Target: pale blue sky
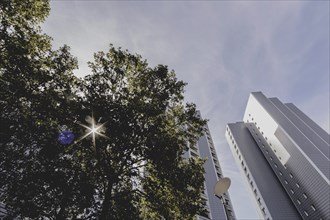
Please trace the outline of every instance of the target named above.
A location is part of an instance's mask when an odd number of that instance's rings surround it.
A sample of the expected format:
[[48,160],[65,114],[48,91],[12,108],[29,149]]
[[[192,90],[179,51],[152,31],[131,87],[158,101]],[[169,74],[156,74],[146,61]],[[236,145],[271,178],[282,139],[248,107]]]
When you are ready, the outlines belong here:
[[141,55],[152,65],[165,64],[176,71],[178,78],[187,82],[186,93],[186,100],[197,104],[204,117],[210,119],[209,126],[224,173],[232,179],[231,196],[238,219],[254,219],[258,218],[232,157],[224,137],[226,123],[242,120],[249,93],[253,91],[261,91],[267,96],[276,97],[285,102],[292,102],[328,132],[329,131],[329,1],[162,1],[56,1],[51,2],[52,13],[43,26],[44,31],[54,38],[54,48],[64,44],[71,46],[73,54],[78,57],[80,69],[76,72],[80,77],[89,73],[86,62],[92,59],[94,52],[107,49],[110,43]]

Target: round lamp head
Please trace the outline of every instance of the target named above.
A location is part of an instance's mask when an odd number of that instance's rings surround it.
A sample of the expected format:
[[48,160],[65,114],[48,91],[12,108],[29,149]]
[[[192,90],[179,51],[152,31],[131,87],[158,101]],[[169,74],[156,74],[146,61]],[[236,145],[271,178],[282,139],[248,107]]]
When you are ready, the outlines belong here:
[[230,186],[231,182],[230,178],[226,177],[225,177],[221,179],[216,183],[216,184],[214,188],[214,194],[218,196],[220,196],[228,190]]

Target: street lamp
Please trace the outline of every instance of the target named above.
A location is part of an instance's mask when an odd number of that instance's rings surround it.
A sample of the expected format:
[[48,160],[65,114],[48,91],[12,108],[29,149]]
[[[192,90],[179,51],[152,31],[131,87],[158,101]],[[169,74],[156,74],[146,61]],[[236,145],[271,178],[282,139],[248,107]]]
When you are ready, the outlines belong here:
[[216,183],[216,184],[214,188],[214,193],[217,198],[219,198],[222,203],[223,204],[226,216],[226,219],[228,219],[229,215],[228,216],[227,210],[225,206],[225,202],[222,196],[225,192],[229,189],[231,182],[230,178],[226,177],[222,178]]

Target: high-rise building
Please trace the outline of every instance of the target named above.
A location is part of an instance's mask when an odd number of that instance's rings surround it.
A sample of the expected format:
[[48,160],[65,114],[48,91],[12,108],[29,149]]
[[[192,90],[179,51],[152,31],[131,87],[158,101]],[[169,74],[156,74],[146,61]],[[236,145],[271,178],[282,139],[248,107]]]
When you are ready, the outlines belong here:
[[329,178],[330,168],[329,151],[330,135],[320,127],[295,106],[291,103],[285,104],[276,98],[267,98],[260,92],[254,92],[250,94],[243,121],[226,125],[226,138],[236,161],[258,208],[259,214],[263,219],[312,219],[323,220],[330,219],[330,183]]
[[208,159],[204,164],[204,168],[205,174],[204,173],[205,180],[204,185],[205,189],[202,196],[206,202],[206,209],[208,212],[208,216],[197,216],[197,219],[204,220],[234,220],[235,216],[231,201],[228,192],[224,193],[221,199],[217,198],[214,194],[214,189],[215,185],[219,179],[223,177],[223,173],[221,169],[214,145],[211,136],[208,126],[206,124],[204,134],[200,138],[196,146],[189,146],[189,150],[185,153],[185,157],[199,157]]

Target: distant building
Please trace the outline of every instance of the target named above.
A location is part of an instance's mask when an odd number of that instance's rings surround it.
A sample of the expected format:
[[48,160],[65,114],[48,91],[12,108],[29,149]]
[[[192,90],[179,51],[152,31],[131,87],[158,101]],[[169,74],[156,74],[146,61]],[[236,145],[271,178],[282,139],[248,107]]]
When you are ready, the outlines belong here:
[[329,134],[322,129],[295,106],[292,103],[284,104],[277,98],[267,98],[260,92],[253,92],[250,95],[243,119],[243,122],[228,124],[226,128],[226,138],[236,161],[245,180],[254,198],[255,204],[257,205],[260,217],[267,219],[310,219],[325,220],[330,219],[330,186],[329,175],[330,171],[329,148],[330,138]]
[[190,146],[188,151],[185,153],[185,157],[195,157],[208,158],[204,165],[205,175],[204,173],[205,181],[205,190],[202,196],[205,199],[207,207],[206,208],[209,212],[208,216],[197,216],[197,219],[204,220],[210,220],[208,219],[217,220],[232,220],[236,219],[234,212],[228,192],[222,196],[222,201],[214,195],[214,189],[215,185],[219,179],[223,177],[223,175],[215,149],[210,133],[208,126],[206,124],[206,130],[203,135],[199,140],[196,146]]

